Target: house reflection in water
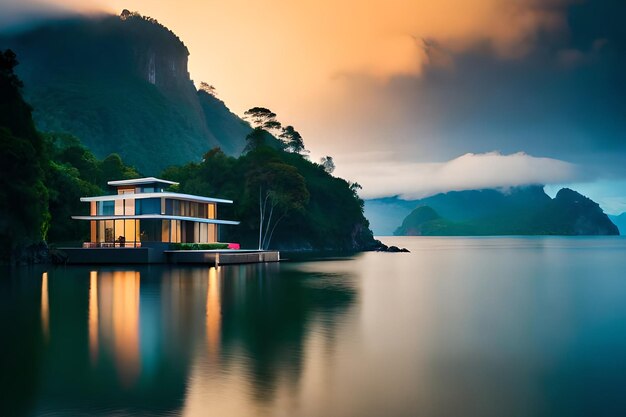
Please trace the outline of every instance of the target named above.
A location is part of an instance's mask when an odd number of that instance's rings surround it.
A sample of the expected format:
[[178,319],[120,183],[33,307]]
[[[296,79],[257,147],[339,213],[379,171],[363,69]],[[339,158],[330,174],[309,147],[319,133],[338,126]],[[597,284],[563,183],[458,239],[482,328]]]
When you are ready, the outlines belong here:
[[98,354],[98,288],[97,290],[98,274],[96,271],[90,271],[89,299],[88,322],[89,328],[89,345],[90,357],[92,365],[97,364]]
[[[41,333],[42,364],[35,379],[32,392],[37,392],[32,415],[52,414],[72,410],[79,414],[101,416],[116,414],[164,415],[205,415],[208,409],[219,415],[249,415],[296,397],[306,378],[317,378],[316,374],[306,374],[305,369],[318,369],[329,349],[317,350],[333,339],[335,321],[331,317],[341,313],[354,303],[354,291],[341,286],[312,285],[308,274],[275,263],[231,267],[138,267],[132,271],[77,268],[57,269],[41,275],[41,287],[35,287],[34,304],[23,308],[34,308],[32,321]],[[307,351],[313,363],[306,362]]]
[[211,361],[216,361],[219,352],[219,348],[221,327],[220,285],[217,270],[215,267],[210,267],[208,274],[208,282],[206,306],[206,329],[207,351]]
[[121,384],[127,387],[134,385],[138,378],[140,372],[139,329],[140,273],[135,271],[115,271],[99,272],[92,271],[90,275],[89,304],[89,333],[90,353],[93,365],[97,361],[100,341],[104,344],[104,351],[110,348]]
[[41,299],[41,315],[42,331],[44,340],[48,342],[49,336],[49,306],[48,283],[48,272],[43,272],[42,276]]

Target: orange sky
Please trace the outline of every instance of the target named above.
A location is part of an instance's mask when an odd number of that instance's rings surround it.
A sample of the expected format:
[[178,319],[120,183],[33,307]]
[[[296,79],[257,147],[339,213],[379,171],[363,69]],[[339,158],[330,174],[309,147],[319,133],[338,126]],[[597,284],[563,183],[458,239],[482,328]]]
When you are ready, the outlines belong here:
[[535,0],[412,0],[342,0],[267,0],[263,2],[240,0],[219,1],[211,0],[108,0],[52,0],[75,10],[104,10],[117,14],[124,8],[155,18],[178,34],[191,51],[189,66],[194,82],[206,81],[215,86],[220,97],[238,114],[253,106],[266,106],[275,111],[283,123],[294,125],[303,135],[314,156],[328,153],[337,155],[348,150],[345,139],[360,134],[355,126],[369,121],[383,104],[361,89],[359,80],[367,80],[368,84],[387,83],[394,75],[419,75],[424,65],[453,65],[443,52],[429,56],[424,52],[423,39],[433,39],[450,51],[458,51],[480,43],[487,45],[503,59],[517,59],[532,45],[535,34],[542,29],[559,29],[562,25],[559,15],[543,5],[541,9],[532,6]]
[[[474,160],[466,155],[514,156],[521,167],[550,162],[551,172],[562,173],[560,161],[592,165],[594,170],[621,177],[621,125],[614,101],[620,93],[619,84],[606,69],[621,63],[613,58],[622,55],[619,20],[611,19],[620,0],[613,0],[603,7],[593,0],[267,0],[263,2],[241,0],[0,0],[6,12],[22,9],[23,15],[58,8],[81,12],[106,12],[118,15],[124,8],[155,18],[179,36],[190,50],[189,67],[194,82],[205,81],[215,86],[219,96],[237,115],[256,105],[271,108],[283,124],[292,124],[302,135],[314,161],[325,155],[333,156],[337,165],[336,175],[364,184],[364,196],[390,191],[386,185],[376,189],[371,185],[381,178],[371,174],[382,166],[391,171],[426,169],[432,176],[449,165]],[[470,176],[464,167],[461,180],[453,179],[456,184]],[[533,168],[525,173],[534,176]]]

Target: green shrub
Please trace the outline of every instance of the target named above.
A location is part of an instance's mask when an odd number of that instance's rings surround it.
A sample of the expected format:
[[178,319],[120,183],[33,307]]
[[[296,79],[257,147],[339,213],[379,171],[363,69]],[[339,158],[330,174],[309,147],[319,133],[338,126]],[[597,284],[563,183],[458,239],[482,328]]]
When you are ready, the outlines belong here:
[[228,249],[228,244],[226,243],[173,243],[169,246],[174,250],[211,250]]

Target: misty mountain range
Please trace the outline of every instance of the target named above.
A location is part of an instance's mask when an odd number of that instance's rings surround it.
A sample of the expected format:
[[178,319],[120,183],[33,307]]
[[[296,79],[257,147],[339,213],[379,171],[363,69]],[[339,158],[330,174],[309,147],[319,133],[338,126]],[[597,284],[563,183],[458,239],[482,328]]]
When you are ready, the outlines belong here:
[[461,191],[442,193],[419,200],[405,201],[394,197],[366,201],[366,214],[376,235],[384,235],[393,233],[397,235],[588,235],[619,235],[618,229],[595,202],[572,190],[565,188],[559,191],[553,200],[544,191],[542,186],[512,187],[506,190],[489,189]]

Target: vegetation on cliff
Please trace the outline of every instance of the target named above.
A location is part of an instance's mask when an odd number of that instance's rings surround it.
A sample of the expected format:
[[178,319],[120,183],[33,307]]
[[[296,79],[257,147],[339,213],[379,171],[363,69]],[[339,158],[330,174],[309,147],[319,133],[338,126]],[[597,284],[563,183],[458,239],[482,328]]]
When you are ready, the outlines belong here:
[[78,240],[87,236],[87,226],[71,220],[70,215],[86,213],[87,207],[80,203],[79,197],[102,194],[107,180],[115,178],[131,178],[139,175],[133,168],[125,165],[117,154],[112,154],[100,161],[74,137],[66,134],[42,134],[35,129],[31,107],[24,101],[21,91],[23,86],[13,70],[18,63],[16,56],[11,50],[0,52],[0,261],[21,256],[26,248],[47,240],[55,241]]
[[302,137],[292,126],[283,127],[276,119],[276,115],[267,109],[258,107],[247,112],[255,128],[247,137],[246,153],[238,158],[228,157],[218,147],[205,154],[202,162],[169,168],[163,173],[163,177],[179,182],[179,190],[191,194],[218,196],[234,200],[237,204],[221,207],[221,217],[241,220],[241,226],[224,228],[223,239],[242,243],[246,247],[272,248],[297,250],[306,249],[359,250],[372,248],[375,244],[367,219],[363,216],[363,201],[356,195],[359,185],[331,175],[324,165],[309,161]]
[[248,125],[229,110],[222,101],[203,90],[197,91],[187,71],[188,50],[179,38],[155,20],[125,11],[121,16],[103,16],[47,22],[18,33],[0,35],[0,49],[10,48],[18,55],[21,63],[18,74],[25,83],[24,96],[34,108],[33,116],[38,130],[69,133],[79,138],[100,159],[114,152],[147,175],[156,175],[168,165],[198,161],[206,150],[218,146],[228,155],[238,155],[245,145],[245,137],[251,130]]

